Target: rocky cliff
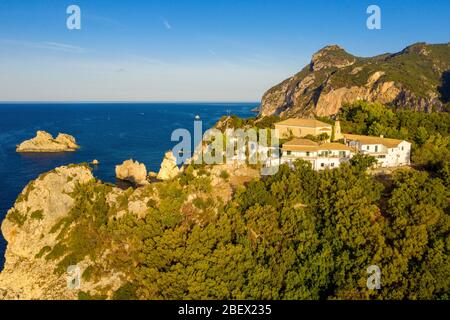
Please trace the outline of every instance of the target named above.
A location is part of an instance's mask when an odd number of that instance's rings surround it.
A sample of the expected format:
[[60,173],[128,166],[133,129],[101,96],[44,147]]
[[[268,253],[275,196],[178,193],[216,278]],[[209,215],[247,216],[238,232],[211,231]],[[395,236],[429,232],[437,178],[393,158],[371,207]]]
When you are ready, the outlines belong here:
[[264,116],[273,115],[289,116],[332,115],[337,113],[343,104],[361,100],[372,102],[376,101],[397,107],[422,111],[443,110],[448,106],[450,93],[450,43],[431,45],[419,43],[410,46],[395,54],[385,54],[369,58],[356,57],[348,53],[341,47],[334,45],[325,47],[313,55],[311,62],[298,73],[267,91],[262,98],[260,114]]
[[37,131],[36,135],[34,138],[25,141],[18,145],[16,149],[17,152],[64,152],[75,151],[79,148],[74,137],[67,134],[59,133],[57,137],[53,139],[52,135],[44,131]]
[[[166,172],[172,180],[136,186],[125,190],[95,179],[89,166],[82,164],[59,167],[41,175],[25,187],[2,222],[1,230],[7,242],[4,268],[0,274],[0,299],[114,299],[117,292],[128,284],[133,276],[140,261],[144,244],[136,230],[137,226],[149,223],[149,231],[156,232],[150,221],[162,219],[167,224],[180,213],[189,221],[203,226],[206,218],[203,207],[206,202],[214,215],[223,204],[230,200],[235,189],[259,175],[259,171],[245,166],[224,165],[198,169],[191,167],[182,177]],[[166,155],[166,161],[173,165],[172,156]],[[173,203],[181,202],[179,210],[174,208]],[[78,270],[78,278],[73,277],[72,270]],[[225,176],[224,171],[230,172]]]
[[[127,279],[128,269],[134,267],[128,255],[132,256],[133,250],[126,235],[115,236],[106,226],[120,220],[127,215],[140,219],[145,216],[152,189],[142,188],[123,190],[95,179],[88,165],[70,165],[57,168],[41,175],[26,186],[2,222],[1,230],[8,244],[5,256],[5,265],[0,274],[0,299],[77,299],[86,296],[104,299],[111,298],[113,294]],[[72,274],[71,267],[75,267],[78,273]]]
[[59,167],[51,172],[42,175],[37,179],[29,183],[17,199],[14,207],[10,209],[1,227],[2,232],[8,244],[5,256],[6,260],[4,269],[0,274],[0,297],[11,299],[36,299],[41,298],[57,299],[74,298],[74,293],[67,290],[65,277],[54,273],[56,261],[46,260],[42,252],[43,248],[53,248],[57,243],[57,233],[50,232],[56,223],[68,215],[74,204],[74,200],[70,195],[76,184],[84,184],[90,181],[93,177],[90,170],[83,166]]

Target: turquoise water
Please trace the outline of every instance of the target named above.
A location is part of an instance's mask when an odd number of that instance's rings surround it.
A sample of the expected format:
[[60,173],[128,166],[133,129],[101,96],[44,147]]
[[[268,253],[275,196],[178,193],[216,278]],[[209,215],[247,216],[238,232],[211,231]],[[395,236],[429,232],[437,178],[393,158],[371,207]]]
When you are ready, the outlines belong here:
[[[165,152],[173,147],[177,142],[171,142],[171,132],[180,127],[193,132],[194,118],[197,114],[202,118],[204,130],[210,128],[220,117],[229,113],[244,117],[249,117],[254,115],[250,110],[258,106],[258,103],[118,103],[48,104],[41,103],[37,104],[0,104],[0,221],[4,218],[7,211],[13,204],[18,195],[30,180],[37,178],[40,174],[59,166],[73,163],[90,162],[97,158],[101,164],[94,171],[94,175],[104,181],[115,182],[114,166],[131,157],[145,164],[148,171],[157,171]],[[19,154],[15,152],[15,146],[24,140],[34,137],[37,130],[44,130],[55,136],[60,132],[73,135],[82,149],[74,153],[48,154]],[[5,240],[0,236],[0,270],[3,266]]]

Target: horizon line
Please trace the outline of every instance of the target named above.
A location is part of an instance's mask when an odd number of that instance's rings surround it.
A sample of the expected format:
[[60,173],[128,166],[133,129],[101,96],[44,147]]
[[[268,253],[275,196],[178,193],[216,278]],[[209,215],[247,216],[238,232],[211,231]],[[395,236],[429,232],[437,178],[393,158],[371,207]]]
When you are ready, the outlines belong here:
[[53,104],[86,104],[90,103],[97,104],[105,104],[109,103],[113,104],[130,103],[138,104],[167,103],[167,104],[174,103],[187,103],[185,104],[192,103],[261,103],[261,101],[237,100],[218,100],[214,101],[214,100],[209,101],[185,100],[163,100],[159,101],[155,100],[143,101],[125,101],[117,100],[119,101],[110,100],[112,101],[106,100],[96,100],[90,101],[86,100],[76,101],[54,101],[34,100],[14,101],[16,100],[10,101],[1,101],[0,99],[0,104],[46,104],[44,103]]

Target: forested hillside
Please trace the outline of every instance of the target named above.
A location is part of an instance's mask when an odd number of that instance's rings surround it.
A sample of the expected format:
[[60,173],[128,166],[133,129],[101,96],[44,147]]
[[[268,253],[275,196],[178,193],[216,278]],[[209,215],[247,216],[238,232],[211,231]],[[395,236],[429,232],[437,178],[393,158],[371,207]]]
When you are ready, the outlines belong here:
[[[373,175],[367,171],[375,159],[358,155],[335,170],[313,171],[307,162],[297,161],[293,169],[283,164],[276,175],[230,184],[237,174],[204,165],[189,165],[181,175],[170,181],[156,183],[136,189],[123,190],[95,179],[87,166],[72,166],[60,168],[41,176],[26,187],[3,222],[2,230],[8,240],[7,265],[0,278],[0,294],[42,298],[117,299],[449,299],[450,289],[449,125],[450,117],[447,113],[415,113],[408,111],[392,111],[381,104],[359,103],[343,108],[339,115],[344,132],[381,135],[413,141],[414,167],[396,170],[393,174]],[[69,291],[65,285],[67,268],[72,265],[82,266],[82,287],[76,291]],[[47,197],[49,185],[56,189],[56,182],[59,188],[51,196],[59,203],[64,200],[66,213],[59,211],[57,216],[47,205],[40,207],[40,199]],[[381,271],[381,290],[370,290],[366,287],[368,266],[377,265]],[[276,118],[255,121],[230,118],[229,126],[271,126]]]
[[[137,219],[131,214],[114,222],[105,223],[107,234],[120,234],[115,241],[136,243],[136,252],[128,257],[136,268],[130,271],[130,281],[116,292],[115,298],[168,299],[309,299],[447,299],[450,288],[449,233],[448,191],[440,179],[430,177],[429,173],[412,170],[400,170],[387,180],[381,181],[365,173],[367,159],[356,157],[350,164],[335,170],[320,172],[312,171],[305,162],[297,162],[294,171],[285,166],[274,176],[265,180],[253,181],[234,196],[233,200],[217,212],[205,210],[208,223],[201,225],[181,214],[183,189],[177,180],[170,183],[171,192],[161,199],[164,206],[150,203],[145,219]],[[380,291],[366,289],[367,269],[371,265],[379,265],[382,273],[382,286]],[[124,261],[123,269],[131,264]],[[100,193],[97,201],[103,201]]]

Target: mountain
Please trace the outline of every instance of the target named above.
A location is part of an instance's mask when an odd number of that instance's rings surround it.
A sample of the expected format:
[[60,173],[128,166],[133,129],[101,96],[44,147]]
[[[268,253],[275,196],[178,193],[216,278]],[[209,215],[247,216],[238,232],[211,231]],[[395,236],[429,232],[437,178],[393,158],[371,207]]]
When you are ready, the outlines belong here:
[[377,101],[381,103],[401,108],[430,112],[434,110],[440,111],[446,109],[450,101],[450,43],[442,44],[434,44],[419,43],[409,46],[400,52],[392,54],[385,54],[368,58],[357,57],[347,52],[342,48],[336,45],[327,46],[313,55],[310,64],[306,66],[297,74],[268,90],[263,96],[260,111],[261,116],[275,115],[288,116],[309,116],[313,114],[321,116],[336,114],[343,104],[361,100],[372,102]]

